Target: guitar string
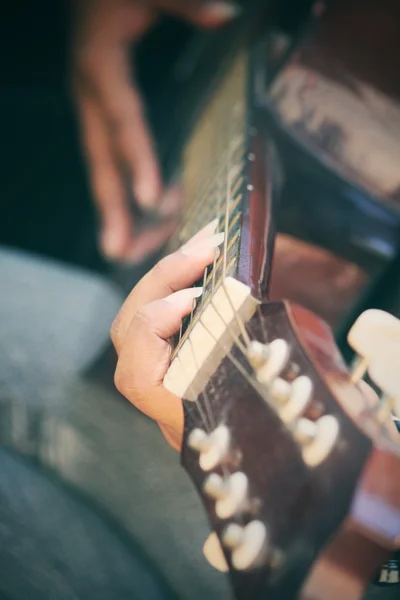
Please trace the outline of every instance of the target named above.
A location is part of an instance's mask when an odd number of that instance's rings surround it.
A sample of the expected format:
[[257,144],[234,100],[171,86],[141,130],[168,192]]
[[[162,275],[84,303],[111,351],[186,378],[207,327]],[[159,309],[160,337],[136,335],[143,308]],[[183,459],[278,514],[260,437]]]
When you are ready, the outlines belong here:
[[[201,192],[196,194],[184,214],[179,231],[185,230],[190,221],[195,221],[198,227],[199,215],[204,209],[204,204],[200,201],[215,192],[213,188],[218,188],[218,181],[220,177],[224,172],[226,168],[226,164],[225,159],[221,158],[221,160],[217,162],[207,186]],[[230,149],[232,154],[233,154],[237,151],[241,144],[242,139],[239,136],[234,139],[235,144],[231,143]]]
[[[211,304],[231,336],[233,342],[246,356],[246,349],[231,331],[230,325],[225,321],[213,302],[213,298],[215,289],[215,270],[213,270],[213,275],[211,299]],[[196,399],[196,404],[201,418],[204,425],[206,425],[206,420],[204,415],[199,410],[201,406],[200,397],[203,396],[206,411],[209,420],[213,419],[212,426],[216,427],[214,417],[207,391],[204,389],[202,393]],[[225,225],[225,231],[229,233],[229,227],[230,211],[232,168],[230,170],[228,164],[226,186],[227,191],[226,196]],[[249,343],[250,339],[243,323],[231,299],[228,291],[223,284],[223,289],[230,305],[235,318],[246,342]],[[226,276],[227,260],[227,246],[228,236],[227,234],[224,241],[223,268],[223,283]],[[249,375],[230,353],[228,353],[230,359],[239,371],[248,379]],[[199,368],[190,334],[189,332],[188,340],[196,369],[199,370]],[[208,330],[203,321],[204,305],[204,295],[199,310],[199,319],[202,325]],[[229,466],[224,463],[221,466],[225,479],[231,474]],[[220,197],[218,197],[217,224],[217,229],[219,229],[220,207]],[[205,290],[208,269],[205,269],[203,281],[203,290]],[[190,320],[190,324],[192,324],[194,311],[192,309]],[[215,249],[213,265],[216,265],[216,251]],[[220,341],[215,339],[215,336],[212,336],[220,347],[221,345]],[[222,346],[224,354],[227,350]],[[183,361],[179,361],[182,367]],[[180,329],[180,340],[182,336]],[[257,386],[256,391],[260,391]]]
[[[206,390],[204,389],[202,394],[204,399],[205,411],[204,415],[201,405],[200,398],[194,394],[196,406],[207,433],[209,433],[207,420],[215,430],[216,426],[208,395]],[[226,197],[226,210],[225,221],[226,225],[225,230],[227,233],[224,242],[224,272],[226,275],[227,253],[227,244],[229,229],[229,216],[230,192]],[[200,319],[204,311],[205,295],[205,287],[208,269],[206,267],[203,280],[203,296],[201,305],[199,308]],[[190,334],[189,333],[188,340],[196,369],[199,370],[196,355],[193,346]],[[215,268],[217,256],[217,249],[214,250],[213,271],[212,296],[215,290]],[[219,228],[221,197],[217,191],[218,202],[217,215],[217,231]],[[222,465],[223,474],[226,478],[229,474],[229,470],[226,465]],[[193,319],[195,300],[192,306],[189,328],[192,325]],[[178,352],[177,357],[182,371],[184,366]],[[182,338],[182,322],[179,333],[179,342]],[[228,163],[227,167],[229,168],[230,157],[231,152],[228,152]],[[227,185],[230,186],[229,175],[229,170],[228,172]],[[189,389],[193,384],[189,379]],[[223,320],[222,316],[219,317]]]
[[[203,393],[205,408],[205,412],[212,429],[216,429],[216,424],[209,397],[205,389],[204,388]],[[201,305],[199,308],[199,318],[203,313],[205,308],[204,304],[205,302],[206,282],[208,269],[206,267],[203,279],[203,296]],[[188,338],[187,338],[196,370],[199,371],[199,367],[192,341],[190,332]],[[224,263],[226,263],[227,243],[229,227],[225,227],[224,252]],[[192,306],[189,328],[192,325],[193,319],[195,300]],[[196,398],[196,404],[198,409],[201,404],[199,398]],[[227,160],[229,166],[231,152],[229,150]],[[215,248],[214,253],[214,264],[216,261],[217,250]],[[227,207],[229,207],[229,199],[227,196],[226,201]],[[218,197],[218,207],[220,204],[220,197]],[[225,223],[229,223],[229,219],[227,217]],[[204,418],[203,419],[203,424],[206,425]],[[218,225],[219,223],[219,213],[218,215]],[[227,209],[227,215],[229,217]]]
[[[193,397],[196,398],[195,402],[200,416],[206,431],[209,435],[211,429],[215,428],[215,421],[207,393],[204,397],[205,403],[205,411],[203,411],[201,404],[193,391],[193,384],[186,375],[189,385],[189,394],[191,387],[192,391]],[[192,356],[196,369],[198,369],[198,365],[195,352],[193,346],[192,341],[189,334],[188,339]],[[189,328],[192,325],[195,305],[195,299],[192,305]],[[205,290],[205,286],[207,275],[207,267],[205,270],[203,281],[203,293]],[[182,373],[184,368],[183,362],[179,356],[179,351],[175,357],[179,358],[179,362],[181,369]],[[200,309],[199,309],[201,313],[204,309],[204,292]],[[179,343],[182,337],[182,321],[181,324],[179,334]],[[215,248],[214,253],[214,265],[216,262],[216,257],[217,253]],[[217,203],[221,203],[219,199]]]
[[[215,422],[213,413],[209,399],[208,394],[204,393],[205,407],[205,413],[208,419],[205,419],[203,414],[202,420],[207,432],[208,427],[207,420],[210,425],[215,427]],[[199,369],[197,360],[190,334],[190,332],[186,340],[189,342],[191,354],[197,370]],[[228,151],[227,156],[222,162],[225,169],[229,168],[229,164],[233,153],[236,148],[231,146]],[[207,270],[206,268],[203,283],[203,296],[201,305],[198,309],[200,316],[204,310],[206,276]],[[226,265],[227,243],[228,236],[226,233],[224,241],[224,265]],[[227,207],[226,214],[226,218],[225,222],[229,224],[229,196],[226,196],[226,203]],[[192,326],[195,302],[194,300],[190,317],[189,329]],[[220,219],[219,211],[221,198],[218,193],[218,222],[217,229],[219,226],[219,217]],[[215,248],[214,253],[214,258],[213,263],[216,264],[216,257],[217,251]],[[196,403],[197,408],[199,409],[200,403],[197,398]],[[179,341],[181,340],[182,334],[182,327],[181,325]],[[227,232],[230,228],[225,228]],[[215,288],[215,278],[213,284]],[[182,366],[182,361],[180,361],[180,365]]]
[[[225,232],[229,232],[229,225],[232,181],[234,181],[235,175],[241,171],[241,165],[237,165],[231,168],[231,159],[237,146],[235,144],[229,148],[228,153],[227,160],[222,161],[222,165],[225,166],[226,173],[225,182]],[[213,297],[215,289],[215,269],[213,269],[213,278],[211,298],[211,304],[228,330],[233,341],[241,350],[245,355],[245,349],[238,338],[232,332],[229,324],[227,324],[213,302]],[[251,341],[250,340],[243,322],[234,306],[226,287],[223,282],[223,288],[235,318],[247,344]],[[223,273],[222,282],[226,278],[227,262],[228,235],[226,234],[224,242],[223,259]],[[209,420],[213,419],[210,403],[206,393],[204,396]],[[219,228],[220,211],[221,199],[220,195],[217,191],[218,200],[217,220],[217,228]],[[192,356],[197,363],[191,338],[189,333],[188,339],[191,349]],[[204,309],[204,297],[203,295],[202,304],[200,309],[200,320]],[[192,324],[193,320],[193,310],[192,309],[189,328]],[[216,264],[216,252],[215,250],[213,263]],[[181,339],[181,327],[179,340]],[[202,289],[205,291],[205,284]],[[217,180],[217,190],[219,188]],[[207,280],[205,275],[204,282]],[[234,138],[235,141],[240,138]]]

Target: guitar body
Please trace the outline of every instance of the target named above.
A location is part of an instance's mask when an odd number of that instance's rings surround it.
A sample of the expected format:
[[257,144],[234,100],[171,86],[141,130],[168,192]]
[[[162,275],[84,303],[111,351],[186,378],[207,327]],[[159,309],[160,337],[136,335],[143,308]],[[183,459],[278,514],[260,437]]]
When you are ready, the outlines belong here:
[[[387,534],[395,524],[390,522],[393,517],[400,532],[400,479],[392,480],[385,504],[385,510],[374,513],[374,494],[388,486],[389,473],[398,473],[400,466],[399,445],[385,434],[382,449],[374,448],[368,435],[375,426],[365,407],[361,392],[353,386],[328,326],[303,308],[276,303],[266,303],[247,326],[251,339],[285,339],[291,348],[290,361],[280,376],[289,381],[300,374],[312,378],[315,401],[310,402],[303,416],[315,420],[324,415],[334,416],[340,423],[340,441],[326,460],[311,469],[305,463],[298,445],[287,428],[279,420],[279,413],[268,408],[268,404],[228,356],[221,363],[202,393],[217,424],[223,422],[232,432],[232,446],[225,469],[230,472],[243,471],[251,483],[251,502],[248,511],[237,518],[241,524],[248,523],[256,518],[268,523],[268,558],[256,568],[243,572],[233,569],[228,550],[226,554],[236,597],[240,600],[269,598],[273,599],[354,600],[361,598],[369,580],[374,577],[379,567],[391,554],[396,541]],[[216,515],[215,501],[204,494],[205,482],[209,474],[200,468],[198,455],[190,449],[188,439],[194,427],[204,427],[201,413],[197,413],[190,401],[186,405],[186,428],[182,461],[201,495],[214,530],[221,538],[228,523]],[[246,368],[242,353],[236,348],[232,356]],[[342,406],[336,399],[341,396],[347,400]],[[221,476],[225,470],[220,468],[216,470]],[[389,520],[384,519],[385,511]]]
[[400,15],[398,3],[390,0],[340,1],[334,2],[320,2],[315,4],[307,27],[293,45],[284,65],[274,78],[268,91],[268,110],[273,136],[284,166],[285,180],[277,226],[280,233],[277,239],[271,293],[272,298],[285,297],[301,303],[323,317],[336,329],[348,324],[349,311],[354,312],[379,280],[398,250],[399,242],[400,205],[398,201],[400,144],[399,126],[400,120],[398,61],[400,54]]
[[[353,384],[328,325],[306,309],[287,302],[272,302],[266,298],[281,297],[283,291],[273,284],[279,264],[279,238],[275,233],[278,198],[281,202],[279,224],[285,219],[288,196],[294,201],[296,188],[291,179],[301,153],[306,169],[310,208],[299,202],[297,208],[316,227],[311,210],[318,187],[331,191],[338,204],[328,206],[343,224],[351,201],[350,190],[362,189],[348,176],[346,180],[332,164],[326,165],[303,146],[296,148],[289,127],[274,121],[271,101],[273,90],[263,68],[268,51],[268,35],[246,44],[236,53],[199,117],[183,156],[184,200],[181,225],[170,247],[175,248],[216,217],[218,231],[225,231],[225,246],[200,283],[204,290],[201,301],[181,328],[164,386],[184,400],[185,422],[182,462],[201,497],[219,547],[219,561],[229,573],[237,600],[296,600],[358,600],[383,563],[391,557],[400,529],[400,457],[398,443],[391,430],[378,424],[363,395],[362,388]],[[370,277],[376,277],[387,258],[373,262],[370,249],[358,248],[352,236],[344,237],[339,259],[330,239],[338,235],[337,229],[321,245],[323,259],[335,256],[337,274],[347,263],[360,292],[367,281],[356,274],[370,267]],[[324,314],[323,299],[333,291],[330,274],[322,283],[294,270],[286,286],[290,300],[301,292],[305,306],[313,299],[315,284],[328,286],[312,308]],[[357,205],[370,234],[374,231],[371,211],[375,209],[391,233],[397,217],[367,187]],[[335,314],[325,311],[330,325],[337,325],[356,298],[354,285],[347,300]],[[268,355],[262,368],[254,365],[248,353],[253,341]],[[235,480],[246,489],[245,499],[237,506],[227,491]],[[248,526],[253,544],[246,554],[236,552],[246,538]],[[328,231],[331,224],[326,205],[320,211]],[[258,368],[270,373],[264,385]],[[298,432],[303,426],[311,431],[310,438]],[[392,485],[388,487],[378,474],[383,472]],[[290,399],[302,405],[289,410]]]

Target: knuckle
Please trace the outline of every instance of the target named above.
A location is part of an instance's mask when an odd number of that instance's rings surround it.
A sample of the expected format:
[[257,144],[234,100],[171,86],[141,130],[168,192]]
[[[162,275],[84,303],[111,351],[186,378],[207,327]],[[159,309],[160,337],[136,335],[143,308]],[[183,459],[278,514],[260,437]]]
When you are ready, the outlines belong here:
[[114,383],[117,390],[123,395],[129,399],[134,391],[133,380],[132,374],[118,364],[114,376]]
[[173,266],[171,263],[171,258],[172,254],[164,257],[159,261],[155,265],[152,270],[152,275],[155,281],[162,283],[167,289],[169,293],[173,294],[176,290],[170,282],[170,280],[173,276]]
[[74,61],[72,75],[74,87],[80,94],[91,96],[97,96],[99,89],[98,81],[99,77],[99,67],[97,57],[90,53],[86,53],[77,57]]

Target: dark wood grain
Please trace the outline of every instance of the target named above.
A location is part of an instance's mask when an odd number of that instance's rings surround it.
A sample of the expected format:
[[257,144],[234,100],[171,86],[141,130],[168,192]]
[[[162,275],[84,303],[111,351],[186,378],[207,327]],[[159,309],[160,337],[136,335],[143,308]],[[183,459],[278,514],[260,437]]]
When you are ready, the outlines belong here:
[[318,153],[319,160],[338,172],[345,179],[359,185],[379,200],[396,210],[396,199],[400,181],[395,166],[400,153],[400,144],[396,135],[399,130],[400,108],[400,84],[397,67],[400,56],[400,4],[394,0],[341,0],[328,3],[306,37],[296,49],[287,65],[279,75],[271,90],[272,102],[281,118],[310,149]]
[[[282,553],[283,560],[280,566],[274,568],[264,567],[248,573],[231,572],[236,598],[250,600],[264,597],[289,599],[295,598],[312,565],[327,542],[341,527],[350,513],[353,495],[365,464],[372,450],[371,440],[363,433],[336,398],[339,390],[360,404],[363,400],[359,391],[351,386],[346,368],[336,347],[328,326],[304,309],[287,309],[283,302],[262,305],[261,315],[253,318],[248,326],[252,338],[260,339],[263,331],[267,331],[267,341],[279,338],[287,339],[291,349],[290,368],[311,377],[314,385],[313,400],[305,415],[313,419],[322,414],[335,415],[340,423],[340,440],[324,463],[312,470],[307,468],[302,460],[299,447],[275,413],[226,357],[209,382],[201,399],[204,411],[209,404],[215,422],[227,424],[233,437],[233,446],[230,469],[243,471],[249,476],[252,497],[260,499],[260,503],[254,514],[267,525],[274,547]],[[202,492],[205,475],[199,468],[197,455],[187,448],[187,435],[194,426],[203,426],[195,405],[185,403],[186,428],[182,461],[200,493],[213,527],[220,535],[225,524],[216,517],[212,504]],[[246,367],[246,362],[236,349],[233,355]],[[250,520],[251,514],[243,515],[244,522]]]
[[331,327],[336,328],[341,325],[344,315],[348,314],[360,295],[364,292],[370,281],[368,274],[356,264],[340,258],[334,253],[314,244],[308,243],[289,235],[280,233],[276,234],[269,298],[276,301],[283,298],[299,304],[312,311],[328,322]]
[[268,36],[263,36],[260,41],[255,42],[249,58],[249,71],[248,94],[249,109],[247,127],[247,174],[244,192],[247,198],[242,215],[240,252],[238,266],[238,279],[248,285],[256,298],[263,299],[267,297],[272,263],[275,234],[276,215],[282,186],[282,175],[277,152],[268,128],[265,107],[265,98],[267,87],[265,59]]
[[[400,234],[400,214],[398,201],[400,148],[400,83],[397,68],[400,51],[400,4],[394,0],[339,0],[334,2],[317,2],[309,20],[308,26],[294,44],[286,63],[271,82],[267,96],[269,127],[283,164],[285,179],[277,225],[279,232],[327,251],[340,260],[356,266],[365,273],[366,280],[351,296],[349,305],[332,316],[322,312],[335,327],[345,322],[361,298],[368,296],[371,286],[377,285],[388,264],[398,253]],[[297,301],[320,290],[306,274],[302,281],[298,278]],[[321,306],[313,306],[311,301],[306,304],[319,312]]]

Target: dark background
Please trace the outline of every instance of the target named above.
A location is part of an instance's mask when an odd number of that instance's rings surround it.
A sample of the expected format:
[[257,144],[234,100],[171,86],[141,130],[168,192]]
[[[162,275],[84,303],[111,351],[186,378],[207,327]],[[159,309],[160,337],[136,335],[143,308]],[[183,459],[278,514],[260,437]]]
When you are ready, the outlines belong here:
[[[69,44],[71,23],[68,1],[41,0],[34,2],[23,0],[17,3],[8,2],[1,17],[0,28],[0,94],[1,168],[0,199],[1,205],[0,228],[0,245],[14,246],[101,271],[111,270],[98,253],[96,239],[97,225],[80,145],[78,126],[69,87]],[[138,76],[148,109],[148,114],[164,164],[167,156],[173,149],[168,141],[173,133],[174,123],[170,123],[171,112],[179,119],[176,103],[193,84],[189,75],[186,81],[177,81],[174,74],[177,63],[183,60],[195,62],[200,59],[203,51],[221,34],[199,32],[179,21],[164,19],[140,45],[137,51]],[[310,0],[286,0],[281,25],[290,31],[298,27],[310,4]]]

